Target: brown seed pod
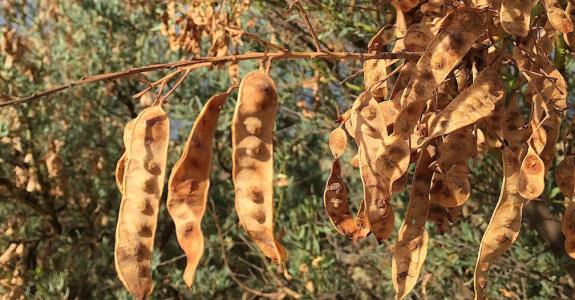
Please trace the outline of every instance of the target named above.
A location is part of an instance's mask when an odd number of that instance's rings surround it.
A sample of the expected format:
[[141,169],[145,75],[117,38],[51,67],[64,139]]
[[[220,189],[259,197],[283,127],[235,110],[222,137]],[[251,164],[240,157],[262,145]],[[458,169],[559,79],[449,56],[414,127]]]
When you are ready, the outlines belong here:
[[562,8],[558,0],[542,0],[547,13],[548,19],[551,24],[556,30],[560,32],[565,33],[573,32],[574,27],[572,22],[569,16]]
[[360,206],[357,213],[356,220],[356,230],[354,235],[352,239],[353,241],[357,241],[366,238],[371,232],[365,212],[365,199],[362,199]]
[[529,34],[530,26],[531,12],[533,4],[534,4],[532,0],[503,0],[501,4],[500,16],[500,20],[501,24],[505,31],[513,35],[521,37],[525,37]]
[[446,174],[434,174],[434,184],[430,193],[430,198],[432,202],[447,208],[454,208],[462,205],[469,199],[471,192],[471,188],[469,180],[469,170],[465,162],[460,162],[455,164],[448,169]]
[[[381,80],[387,77],[387,67],[389,63],[389,60],[381,59],[374,59],[370,60],[366,60],[363,65],[364,73],[364,81],[365,89],[370,92],[374,99],[383,100],[387,94],[388,90],[387,86],[387,82],[381,82]],[[385,41],[384,36],[389,31],[389,27],[384,27],[368,42],[368,53],[379,52],[383,52],[386,50],[385,46],[387,41]]]
[[438,204],[434,204],[432,203],[429,208],[428,218],[426,218],[436,224],[437,229],[440,234],[445,234],[443,233],[447,232],[447,227],[449,222],[448,217],[449,213],[447,209],[443,207]]
[[427,254],[428,240],[428,234],[425,228],[425,223],[427,219],[429,207],[429,193],[433,172],[427,167],[431,162],[435,154],[435,150],[431,145],[422,150],[417,163],[409,196],[409,202],[404,221],[398,233],[398,237],[392,259],[392,279],[397,299],[403,299],[415,286]]
[[279,263],[284,262],[286,258],[285,248],[277,241],[273,231],[274,226],[273,187],[273,132],[278,105],[277,100],[278,98],[274,82],[266,73],[259,71],[254,71],[249,73],[242,79],[232,122],[232,139],[233,179],[235,190],[235,205],[240,223],[264,255]]
[[520,173],[518,183],[518,191],[523,198],[530,200],[537,198],[543,192],[545,185],[545,167],[543,162],[532,147],[529,144],[527,152],[521,164]]
[[440,17],[443,15],[445,7],[445,0],[429,0],[429,1],[421,5],[420,9],[421,13],[427,16],[431,16]]
[[486,25],[486,16],[485,11],[471,8],[460,8],[449,14],[442,23],[438,33],[433,39],[416,65],[414,73],[402,95],[402,108],[394,127],[394,134],[399,135],[407,139],[410,135],[425,107],[425,101],[431,97],[435,89],[445,80],[448,75],[470,49],[475,41],[482,35]]
[[448,134],[445,138],[443,142],[439,147],[439,158],[429,166],[437,172],[443,173],[445,172],[454,165],[460,163],[466,163],[468,159],[475,157],[477,156],[476,139],[472,132],[471,128],[466,127]]
[[201,222],[206,209],[209,190],[212,158],[212,144],[220,112],[231,90],[227,92],[216,94],[207,101],[202,110],[196,119],[187,140],[180,158],[173,167],[168,183],[167,211],[175,222],[177,241],[187,257],[187,263],[183,276],[185,282],[188,287],[192,286],[194,280],[195,272],[204,251],[204,239],[201,226]]
[[404,12],[408,12],[419,4],[419,0],[395,0],[393,1],[398,3],[400,9]]
[[518,185],[520,169],[520,165],[518,155],[510,150],[510,148],[504,148],[502,151],[504,171],[504,177],[500,197],[492,216],[490,222],[482,239],[476,264],[474,276],[475,299],[486,299],[487,274],[494,261],[512,246],[519,234],[521,223],[523,206],[526,200],[519,195],[518,190]]
[[490,115],[495,109],[495,105],[504,98],[505,90],[498,76],[495,68],[485,68],[479,75],[474,83],[451,102],[431,122],[429,130],[429,134],[424,143],[441,135],[447,134],[464,127],[472,124]]
[[136,119],[132,119],[126,124],[123,135],[123,140],[126,151],[122,155],[118,161],[116,166],[115,173],[115,177],[117,186],[121,193],[123,193],[123,180],[125,168],[125,164],[128,159],[127,154],[130,150],[128,149],[131,139],[132,133]]
[[565,236],[565,242],[564,247],[566,252],[571,258],[575,259],[575,202],[569,201],[565,210],[562,221],[562,231]]
[[[574,46],[575,48],[575,32],[571,32],[567,33],[563,33],[564,40],[572,51]],[[575,20],[575,5],[570,1],[568,1],[567,4],[566,9],[566,13],[570,18],[573,23]]]
[[434,35],[431,30],[430,25],[431,24],[417,23],[410,26],[404,36],[404,43],[406,51],[425,51],[425,50],[431,41]]
[[557,185],[563,194],[568,198],[573,198],[575,195],[575,156],[566,156],[557,166],[555,177]]
[[334,157],[329,178],[328,178],[324,192],[324,206],[331,222],[338,232],[351,238],[355,236],[356,226],[350,207],[348,192],[348,188],[342,176],[341,165],[339,159],[347,147],[347,136],[342,128],[338,127],[330,133],[329,146]]
[[143,110],[135,121],[129,148],[122,185],[124,190],[119,212],[116,230],[115,255],[115,265],[119,278],[130,293],[137,299],[143,299],[152,291],[151,264],[151,256],[153,247],[161,196],[163,189],[169,139],[169,123],[167,115],[160,106],[153,106]]

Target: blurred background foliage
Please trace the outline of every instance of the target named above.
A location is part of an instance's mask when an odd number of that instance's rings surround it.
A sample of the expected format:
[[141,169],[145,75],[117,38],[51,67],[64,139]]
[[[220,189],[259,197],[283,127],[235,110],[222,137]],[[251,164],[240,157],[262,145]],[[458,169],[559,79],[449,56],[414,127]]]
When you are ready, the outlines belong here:
[[[334,231],[323,209],[322,193],[329,170],[330,157],[326,140],[339,114],[349,106],[362,87],[361,76],[341,85],[340,81],[361,68],[361,62],[343,61],[294,60],[273,62],[271,73],[279,89],[281,106],[276,125],[274,162],[276,175],[276,227],[290,253],[285,271],[265,260],[238,225],[234,208],[231,178],[230,125],[236,94],[227,101],[220,119],[216,141],[209,208],[202,224],[207,244],[192,291],[186,288],[181,277],[185,262],[175,237],[173,223],[162,206],[153,257],[154,299],[183,298],[206,299],[254,298],[229,276],[231,271],[242,284],[264,292],[282,291],[289,297],[328,299],[392,299],[391,265],[394,237],[380,246],[371,238],[354,244]],[[42,100],[1,110],[0,123],[0,299],[130,299],[115,274],[113,259],[114,233],[120,197],[114,181],[114,167],[123,150],[121,138],[123,126],[156,96],[150,93],[137,100],[131,97],[171,70],[167,70],[71,88]],[[314,51],[313,41],[296,10],[288,13],[284,0],[173,1],[67,0],[5,0],[0,3],[0,101],[10,100],[10,96],[25,96],[84,76],[188,58],[194,55],[221,55],[266,50],[259,42],[240,37],[235,30],[239,28],[292,50]],[[550,176],[543,200],[528,205],[520,238],[491,271],[490,295],[498,299],[573,299],[575,264],[562,253],[560,232],[555,232],[563,209],[563,199]],[[412,299],[472,299],[472,273],[480,240],[497,201],[502,173],[498,151],[491,151],[472,163],[473,198],[463,208],[462,217],[442,236],[431,223],[429,253]],[[369,38],[385,24],[393,24],[394,11],[387,1],[329,0],[303,1],[326,49],[364,51]],[[256,60],[229,66],[195,70],[170,98],[167,108],[173,126],[168,168],[173,166],[202,103],[214,93],[225,89],[242,75],[258,67]],[[348,150],[344,167],[356,207],[362,197],[361,183],[350,163],[353,152]],[[573,112],[564,123],[560,156],[573,144]],[[402,221],[408,195],[404,191],[392,199],[396,209],[396,232]],[[566,74],[573,74],[573,58],[558,52]],[[514,83],[513,74],[504,78],[511,88]],[[572,91],[573,76],[567,76]],[[225,266],[223,253],[230,263]],[[216,226],[221,226],[221,240]]]

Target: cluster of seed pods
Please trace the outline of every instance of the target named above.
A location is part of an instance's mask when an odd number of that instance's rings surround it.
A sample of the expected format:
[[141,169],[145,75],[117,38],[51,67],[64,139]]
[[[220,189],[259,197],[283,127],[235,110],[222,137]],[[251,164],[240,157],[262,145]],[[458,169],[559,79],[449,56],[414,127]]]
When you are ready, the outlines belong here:
[[[335,158],[324,195],[324,201],[329,217],[338,232],[356,241],[358,237],[351,232],[366,228],[379,241],[393,236],[393,212],[391,195],[405,188],[407,166],[416,161],[404,222],[398,232],[392,260],[392,277],[397,299],[404,299],[416,285],[427,252],[428,236],[424,226],[426,221],[434,222],[440,234],[448,230],[448,225],[462,216],[462,208],[471,196],[468,161],[492,149],[500,151],[504,174],[500,197],[481,243],[474,274],[475,299],[485,299],[489,293],[488,274],[496,259],[509,249],[518,237],[521,225],[523,206],[527,201],[540,197],[545,189],[545,177],[552,166],[561,126],[561,112],[567,109],[567,87],[565,79],[545,55],[552,47],[555,30],[567,35],[571,30],[557,1],[543,1],[549,20],[544,26],[533,29],[531,13],[536,1],[472,1],[471,6],[435,1],[391,1],[397,9],[396,33],[403,36],[393,45],[393,50],[423,51],[419,60],[402,62],[395,74],[375,81],[368,73],[390,74],[389,69],[378,71],[374,62],[364,75],[366,91],[357,98],[350,109],[342,115],[343,125],[332,132],[330,147]],[[347,144],[347,135],[356,141],[358,154],[352,158],[351,164],[359,167],[364,193],[355,219],[351,208],[349,190],[343,181],[342,151],[334,152],[334,145]],[[565,246],[568,254],[573,255],[575,248],[575,206],[570,201],[565,213],[563,230],[567,238]],[[513,61],[520,72],[517,87],[504,87],[499,74],[505,66],[503,61]],[[559,167],[570,170],[557,172],[557,182],[574,192],[572,157],[568,157]],[[374,94],[371,87],[386,80],[390,82],[386,95]],[[511,51],[492,44],[505,38],[518,44]],[[531,111],[531,116],[526,123],[520,108],[520,98]],[[522,85],[528,87],[524,97],[518,97]]]

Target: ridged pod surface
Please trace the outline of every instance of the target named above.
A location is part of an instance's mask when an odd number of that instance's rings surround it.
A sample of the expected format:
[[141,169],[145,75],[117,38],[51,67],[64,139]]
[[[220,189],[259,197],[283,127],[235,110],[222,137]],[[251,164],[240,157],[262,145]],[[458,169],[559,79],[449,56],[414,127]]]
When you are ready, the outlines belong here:
[[548,19],[552,26],[558,31],[562,33],[566,33],[573,32],[574,28],[573,23],[570,18],[567,14],[562,8],[558,0],[543,0],[542,3],[543,3],[547,13]]
[[431,122],[429,130],[429,134],[426,140],[430,140],[439,136],[447,134],[464,127],[472,124],[492,114],[495,109],[496,104],[504,98],[505,93],[505,89],[497,74],[497,70],[493,68],[486,68],[480,73],[475,81],[470,87],[466,89],[443,109]]
[[563,194],[568,198],[573,198],[575,195],[575,156],[566,156],[557,166],[555,177],[557,185]]
[[408,139],[425,107],[425,103],[432,95],[434,90],[445,80],[448,75],[470,49],[475,41],[483,34],[487,23],[485,11],[471,8],[460,8],[446,16],[440,27],[438,33],[433,39],[416,65],[414,73],[403,93],[401,104],[402,109],[397,119],[394,129],[394,133]]
[[116,166],[115,173],[115,177],[117,186],[121,193],[123,193],[123,179],[125,171],[125,164],[128,158],[127,156],[129,151],[129,146],[135,121],[137,119],[131,119],[126,125],[123,134],[123,142],[126,149],[118,161]]
[[476,140],[470,128],[466,127],[455,131],[447,135],[439,147],[439,157],[436,161],[432,163],[430,167],[438,172],[446,172],[454,165],[458,163],[466,163],[468,159],[475,157],[477,155]]
[[[388,93],[387,82],[380,81],[387,76],[387,67],[390,61],[383,59],[372,59],[370,60],[366,60],[363,65],[364,73],[364,81],[365,89],[370,92],[373,97],[379,100],[383,100]],[[368,44],[368,53],[379,52],[386,52],[384,37],[387,32],[387,28],[384,27],[372,37]]]
[[259,71],[254,71],[247,74],[242,80],[240,84],[238,97],[232,122],[232,139],[233,179],[235,190],[235,205],[240,223],[264,255],[277,262],[284,262],[286,258],[285,248],[276,239],[274,232],[273,177],[273,133],[278,104],[278,97],[274,82],[266,73]]
[[153,106],[143,110],[135,121],[129,148],[122,185],[124,190],[119,212],[115,238],[115,265],[119,278],[130,293],[137,299],[143,299],[152,291],[151,264],[151,256],[153,247],[161,196],[163,189],[169,139],[169,121],[167,115],[160,106]]
[[521,227],[522,214],[523,206],[526,200],[519,194],[518,185],[520,166],[518,155],[508,148],[503,148],[502,153],[504,176],[500,197],[492,216],[489,224],[482,238],[474,274],[475,299],[486,299],[487,278],[487,274],[494,261],[510,248],[517,238]]
[[533,4],[534,4],[532,0],[503,0],[501,4],[500,15],[500,20],[501,24],[505,31],[513,35],[521,37],[526,37],[529,33],[530,28],[531,12]]
[[429,203],[429,193],[433,171],[428,168],[435,154],[435,149],[429,145],[426,149],[422,149],[420,156],[417,163],[409,195],[409,201],[404,221],[398,233],[398,237],[392,259],[392,279],[397,299],[402,299],[409,294],[416,284],[427,254],[428,240],[428,234],[425,228],[425,223],[428,217]]
[[350,208],[348,188],[342,176],[341,164],[339,159],[347,147],[347,137],[345,132],[340,126],[330,133],[329,146],[334,158],[332,165],[331,170],[324,192],[324,206],[331,222],[338,232],[351,238],[355,236],[356,226],[353,215]]
[[230,92],[215,94],[206,103],[196,119],[185,144],[180,158],[173,167],[168,183],[167,210],[175,224],[178,243],[186,255],[187,261],[183,276],[185,282],[188,287],[192,286],[194,280],[195,272],[204,251],[204,239],[201,226],[201,222],[206,209],[209,189],[212,163],[212,143],[217,126],[220,111]]

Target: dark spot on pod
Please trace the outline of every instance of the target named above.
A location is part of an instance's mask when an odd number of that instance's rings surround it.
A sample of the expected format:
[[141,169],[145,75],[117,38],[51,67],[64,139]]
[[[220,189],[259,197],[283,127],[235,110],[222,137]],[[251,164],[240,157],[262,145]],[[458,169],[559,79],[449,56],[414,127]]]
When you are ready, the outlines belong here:
[[427,69],[426,69],[422,71],[420,76],[422,80],[427,81],[431,81],[433,79],[433,75],[432,72]]
[[433,60],[431,64],[432,64],[432,68],[435,69],[440,70],[444,68],[446,63],[445,60],[445,58],[440,56]]
[[138,265],[137,268],[138,276],[142,278],[147,278],[151,277],[150,271],[149,267],[145,264],[141,263],[143,264]]
[[266,218],[265,214],[263,210],[259,209],[253,214],[253,218],[260,224],[261,224],[265,223],[266,219]]
[[[199,141],[197,136],[193,136],[191,142],[191,146],[195,148],[201,148],[202,144],[200,140]],[[202,120],[204,120],[203,118]]]
[[150,145],[154,140],[153,137],[149,136],[146,136],[144,140],[144,141],[146,145]]
[[146,224],[141,224],[139,230],[138,229],[138,234],[143,237],[152,237],[153,233],[151,228],[152,227]]
[[377,114],[377,108],[373,106],[370,105],[362,109],[361,114],[362,116],[368,120],[373,120],[376,118]]
[[184,236],[188,236],[192,234],[194,230],[195,227],[193,223],[191,222],[187,222],[182,229],[183,234]]
[[146,160],[145,165],[145,169],[153,175],[156,176],[160,175],[162,170],[158,164],[151,160]]
[[156,177],[152,177],[145,180],[143,189],[146,193],[150,194],[154,194],[158,193],[158,187]]
[[398,274],[400,280],[406,280],[407,276],[408,278],[408,272],[406,271],[404,271]]
[[138,243],[135,248],[135,257],[138,262],[149,259],[151,254],[150,250],[142,243]]
[[264,203],[264,197],[261,191],[259,190],[254,189],[251,193],[251,197],[250,197],[254,203],[260,204]]
[[443,120],[439,122],[439,126],[443,128],[447,127],[447,126],[449,123],[449,121],[447,120]]
[[454,33],[449,36],[449,40],[451,48],[456,51],[460,51],[460,49],[463,45],[464,41],[464,39],[462,35],[464,33],[457,32],[459,33]]
[[[426,93],[426,89],[428,89],[422,84],[416,84],[414,88],[414,92],[418,95],[424,95]],[[411,116],[414,113],[410,113]],[[411,105],[407,107],[409,108]]]
[[336,182],[331,184],[330,184],[328,188],[329,191],[334,191],[338,192],[342,189],[342,185],[340,183]]
[[140,202],[140,212],[143,214],[150,216],[154,214],[154,209],[151,204],[149,199],[145,198]]

